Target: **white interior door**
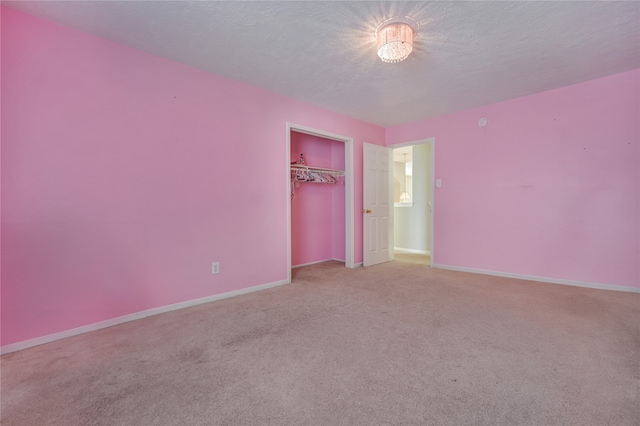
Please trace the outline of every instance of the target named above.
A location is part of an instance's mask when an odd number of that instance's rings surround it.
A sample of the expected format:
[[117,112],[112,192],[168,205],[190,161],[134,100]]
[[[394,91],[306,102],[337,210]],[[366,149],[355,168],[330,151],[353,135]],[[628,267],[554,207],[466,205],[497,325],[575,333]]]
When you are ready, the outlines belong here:
[[363,253],[363,265],[368,266],[392,260],[393,256],[393,207],[390,190],[392,186],[392,161],[391,148],[365,143],[363,147]]

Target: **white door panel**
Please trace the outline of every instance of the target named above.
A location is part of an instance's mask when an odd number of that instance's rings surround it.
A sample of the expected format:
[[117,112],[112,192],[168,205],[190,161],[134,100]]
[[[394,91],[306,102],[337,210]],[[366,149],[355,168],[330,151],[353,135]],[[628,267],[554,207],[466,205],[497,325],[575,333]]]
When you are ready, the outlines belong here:
[[363,257],[363,265],[368,266],[388,261],[393,258],[393,251],[391,246],[393,227],[393,211],[390,191],[392,174],[391,176],[392,165],[391,148],[365,143],[363,143],[364,164],[363,171],[363,218],[363,246],[364,250]]

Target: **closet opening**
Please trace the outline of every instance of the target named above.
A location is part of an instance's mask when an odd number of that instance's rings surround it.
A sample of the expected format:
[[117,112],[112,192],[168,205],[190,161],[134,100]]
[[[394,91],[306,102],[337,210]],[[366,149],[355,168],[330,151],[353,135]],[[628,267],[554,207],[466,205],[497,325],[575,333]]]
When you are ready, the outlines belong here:
[[292,268],[333,260],[342,262],[349,268],[354,268],[354,213],[353,168],[353,139],[304,126],[287,123],[287,196],[288,282],[292,280]]

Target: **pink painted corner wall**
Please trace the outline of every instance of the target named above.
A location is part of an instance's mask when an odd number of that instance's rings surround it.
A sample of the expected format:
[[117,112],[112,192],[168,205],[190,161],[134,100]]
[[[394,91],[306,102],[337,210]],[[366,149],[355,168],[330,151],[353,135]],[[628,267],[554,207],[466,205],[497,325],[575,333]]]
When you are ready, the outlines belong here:
[[[384,129],[48,22],[2,6],[2,117],[2,178],[2,346],[8,345],[149,309],[287,279],[286,212],[289,176],[286,161],[286,122],[290,122],[354,138],[356,211],[361,209],[362,142],[384,144]],[[355,262],[362,262],[362,217],[355,215]],[[220,261],[220,275],[211,275],[211,261]]]
[[[345,184],[333,184],[301,183],[299,187],[294,189],[294,196],[291,201],[291,214],[292,266],[302,265],[332,259],[345,260]],[[291,132],[291,160],[296,161],[302,152],[305,159],[305,163],[311,166],[322,167],[344,170],[344,143],[296,132]]]
[[[435,194],[434,264],[614,286],[640,288],[640,69],[629,72],[436,118],[388,128],[386,141],[389,145],[431,137],[436,139],[435,174],[442,184]],[[490,123],[482,129],[477,123],[485,116]]]

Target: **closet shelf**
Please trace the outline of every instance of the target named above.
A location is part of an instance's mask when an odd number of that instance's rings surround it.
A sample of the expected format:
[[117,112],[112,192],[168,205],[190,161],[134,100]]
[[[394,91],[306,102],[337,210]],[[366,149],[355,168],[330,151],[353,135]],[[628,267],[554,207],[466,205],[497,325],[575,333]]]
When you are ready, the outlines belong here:
[[335,176],[343,176],[345,171],[336,169],[317,167],[310,166],[303,164],[295,164],[291,164],[291,168],[292,172],[295,170],[300,170],[310,172],[326,173]]
[[292,184],[293,182],[297,188],[300,182],[316,183],[325,183],[332,184],[343,183],[344,171],[335,169],[309,166],[304,164],[295,163],[291,165],[290,171]]

